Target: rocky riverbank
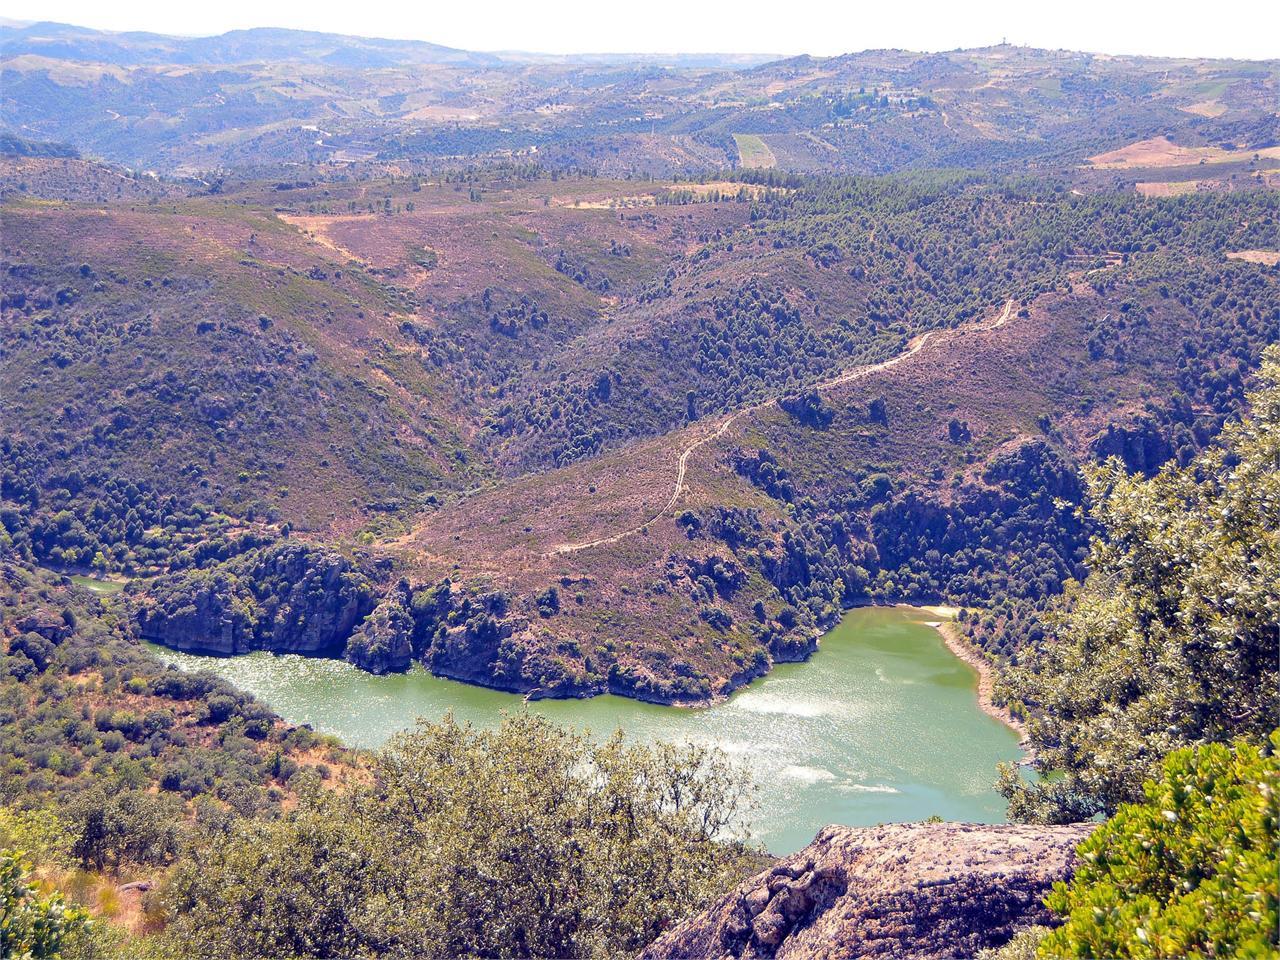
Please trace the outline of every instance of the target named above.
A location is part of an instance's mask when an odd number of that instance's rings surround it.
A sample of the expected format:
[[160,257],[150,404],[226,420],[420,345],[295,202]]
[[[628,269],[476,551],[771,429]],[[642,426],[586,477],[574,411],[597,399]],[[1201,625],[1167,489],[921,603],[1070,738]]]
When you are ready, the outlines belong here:
[[558,590],[542,594],[535,611],[519,598],[500,590],[475,593],[447,579],[418,585],[395,577],[392,568],[321,545],[283,540],[263,548],[249,550],[208,567],[180,570],[153,579],[129,601],[139,637],[172,649],[205,655],[230,656],[261,650],[343,660],[374,674],[399,673],[418,663],[437,676],[525,695],[530,699],[590,697],[608,693],[665,705],[707,707],[767,672],[775,663],[805,660],[818,648],[819,631],[796,628],[773,635],[755,654],[728,661],[731,671],[714,673],[696,658],[706,648],[693,648],[678,662],[662,652],[649,656],[645,650],[621,654],[613,646],[592,652],[597,636],[582,635],[549,647],[547,625],[562,609]]
[[[529,616],[519,603],[500,591],[474,595],[447,580],[413,586],[405,580],[388,579],[388,570],[368,570],[352,558],[322,546],[282,541],[266,548],[248,551],[211,568],[182,571],[153,579],[130,605],[141,638],[186,652],[227,656],[258,650],[342,659],[374,674],[404,672],[417,662],[438,676],[525,695],[528,699],[590,697],[605,693],[666,705],[707,707],[768,672],[776,663],[806,660],[819,649],[820,631],[777,634],[755,657],[742,657],[733,673],[701,678],[691,664],[658,670],[653,663],[583,656],[577,644],[547,650],[542,634],[545,616]],[[951,623],[939,621],[930,623],[941,631],[952,651],[979,671],[981,708],[1026,736],[1022,723],[992,701],[993,667],[965,643]],[[915,608],[948,620],[956,613],[949,607]],[[835,613],[817,626],[823,633],[839,624]]]

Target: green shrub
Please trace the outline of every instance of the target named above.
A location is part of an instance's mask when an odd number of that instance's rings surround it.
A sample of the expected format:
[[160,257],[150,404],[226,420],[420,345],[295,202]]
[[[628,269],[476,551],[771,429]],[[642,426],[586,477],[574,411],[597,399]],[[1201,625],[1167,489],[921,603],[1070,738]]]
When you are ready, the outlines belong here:
[[1011,940],[1002,947],[980,951],[975,960],[1036,960],[1039,946],[1049,932],[1048,928],[1037,925],[1033,925],[1017,932]]
[[1274,750],[1280,749],[1280,731],[1276,731],[1268,752],[1242,741],[1233,748],[1217,743],[1174,752],[1165,760],[1162,779],[1145,783],[1146,803],[1125,805],[1080,847],[1081,864],[1070,885],[1059,883],[1045,902],[1066,920],[1064,925],[1048,935],[1038,949],[1040,957],[1276,957],[1280,916],[1277,909],[1280,832],[1280,763]]
[[1144,781],[1158,775],[1160,761],[1173,750],[1208,741],[1227,743],[1240,736],[1261,743],[1272,728],[1280,685],[1276,655],[1280,609],[1280,543],[1275,532],[1280,526],[1280,348],[1270,347],[1246,418],[1225,428],[1219,444],[1185,468],[1169,467],[1150,479],[1129,475],[1116,460],[1089,472],[1091,511],[1105,532],[1092,543],[1087,582],[1069,596],[1070,605],[1049,619],[1057,635],[1009,674],[1001,694],[1032,708],[1030,731],[1042,768],[1061,775],[1024,783],[1011,766],[1002,771],[1001,791],[1009,798],[1011,819],[1062,822],[1113,813],[1121,803],[1141,801]]
[[298,808],[279,820],[246,820],[207,832],[178,863],[164,898],[168,915],[167,939],[189,957],[278,956],[611,956],[638,950],[672,923],[720,893],[754,866],[752,852],[726,834],[743,798],[743,781],[717,757],[695,748],[626,746],[617,737],[602,745],[530,715],[516,715],[493,731],[478,731],[447,718],[398,737],[372,761],[373,783],[339,794],[308,785]]
[[0,957],[22,960],[40,960],[60,957],[65,945],[86,927],[89,918],[81,909],[66,905],[60,894],[41,895],[31,878],[29,865],[17,850],[0,850]]
[[72,841],[66,826],[54,812],[44,809],[22,810],[0,805],[0,847],[23,850],[39,863],[61,866],[68,866],[72,862],[70,852]]

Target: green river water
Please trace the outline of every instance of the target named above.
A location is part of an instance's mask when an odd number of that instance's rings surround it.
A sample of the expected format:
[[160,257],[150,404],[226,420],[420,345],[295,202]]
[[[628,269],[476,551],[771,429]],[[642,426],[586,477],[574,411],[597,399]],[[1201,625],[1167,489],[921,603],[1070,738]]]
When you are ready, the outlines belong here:
[[[924,611],[896,608],[859,608],[848,613],[807,663],[783,664],[720,704],[697,710],[652,705],[607,695],[585,700],[531,702],[527,708],[557,721],[605,735],[619,727],[637,741],[667,740],[714,744],[747,767],[760,790],[750,832],[774,853],[784,854],[800,848],[825,824],[867,825],[940,816],[947,820],[1003,821],[1004,802],[992,789],[997,761],[1018,759],[1018,735],[978,709],[976,671],[950,653]],[[451,709],[457,718],[481,725],[494,724],[502,712],[522,709],[521,697],[438,678],[419,670],[403,675],[375,676],[338,661],[259,653],[231,658],[196,656],[153,647],[159,658],[185,669],[210,669],[260,698],[291,723],[306,723],[356,746],[375,747],[419,717],[436,719]]]

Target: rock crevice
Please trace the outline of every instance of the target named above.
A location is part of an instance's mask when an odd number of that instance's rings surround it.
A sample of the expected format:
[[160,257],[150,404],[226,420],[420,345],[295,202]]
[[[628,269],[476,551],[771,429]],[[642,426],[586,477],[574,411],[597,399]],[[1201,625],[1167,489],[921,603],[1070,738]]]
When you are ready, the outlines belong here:
[[754,960],[758,958],[920,958],[934,960],[972,956],[982,949],[1002,945],[1022,926],[1051,921],[1041,902],[1054,882],[1071,876],[1077,847],[1094,825],[1042,826],[929,823],[892,825],[859,829],[837,826],[823,828],[810,846],[748,880],[704,912],[667,932],[644,951],[641,960]]

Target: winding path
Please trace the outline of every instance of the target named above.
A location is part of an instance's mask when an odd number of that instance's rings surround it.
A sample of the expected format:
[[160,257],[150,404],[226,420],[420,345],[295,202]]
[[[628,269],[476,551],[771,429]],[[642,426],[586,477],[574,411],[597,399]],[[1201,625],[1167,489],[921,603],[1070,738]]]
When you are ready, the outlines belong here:
[[641,532],[650,524],[673,510],[685,487],[685,480],[689,458],[698,447],[723,435],[728,428],[739,415],[756,407],[748,407],[735,412],[726,417],[714,431],[690,443],[680,454],[674,490],[667,504],[653,516],[637,526],[607,537],[579,543],[558,545],[544,555],[551,556],[575,552],[597,546],[613,543]]
[[[779,400],[779,394],[770,398],[742,408],[726,416],[715,430],[689,443],[680,454],[674,489],[666,505],[656,513],[638,525],[609,536],[582,542],[557,545],[542,555],[549,557],[577,552],[582,550],[614,543],[640,533],[652,523],[672,512],[686,488],[686,475],[690,456],[701,446],[722,436],[739,416],[753,412]],[[915,339],[906,351],[890,359],[873,365],[856,367],[828,380],[817,383],[811,388],[819,391],[826,390],[855,381],[890,368],[917,354],[937,331],[928,331]],[[988,326],[978,329],[998,329],[1009,321],[1015,301],[1011,298],[1005,304],[1000,316]]]

